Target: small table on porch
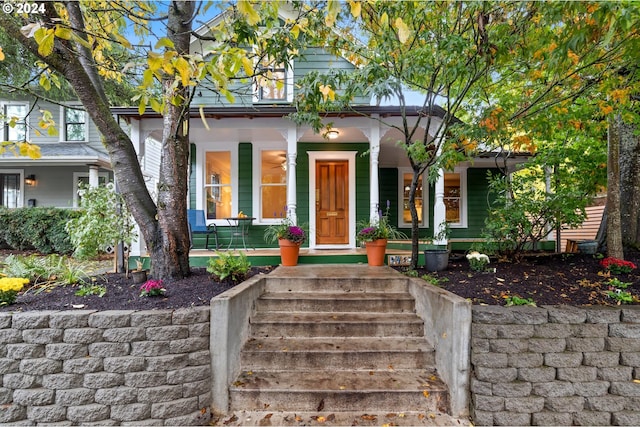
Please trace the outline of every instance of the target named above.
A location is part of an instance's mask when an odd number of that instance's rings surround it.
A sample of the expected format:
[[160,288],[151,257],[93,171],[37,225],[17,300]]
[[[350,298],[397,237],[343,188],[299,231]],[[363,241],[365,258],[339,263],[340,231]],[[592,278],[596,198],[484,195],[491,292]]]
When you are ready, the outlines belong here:
[[249,230],[253,220],[256,218],[252,217],[228,217],[230,218],[225,218],[229,224],[231,232],[229,242],[228,249],[237,249],[240,242],[239,239],[241,239],[242,247],[247,251],[246,242],[246,237],[248,236]]

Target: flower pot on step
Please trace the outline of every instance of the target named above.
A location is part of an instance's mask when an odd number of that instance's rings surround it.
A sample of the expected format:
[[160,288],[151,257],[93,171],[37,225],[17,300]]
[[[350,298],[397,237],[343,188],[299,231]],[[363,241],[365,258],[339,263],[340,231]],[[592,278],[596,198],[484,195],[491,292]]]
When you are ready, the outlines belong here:
[[132,278],[134,283],[137,284],[141,284],[147,281],[147,270],[133,270],[135,271],[131,271]]
[[289,240],[285,239],[279,239],[280,252],[281,256],[281,264],[284,266],[296,266],[298,262],[299,252],[301,243],[293,242]]
[[386,251],[387,239],[378,239],[373,241],[367,242],[365,244],[367,256],[368,265],[373,266],[380,266],[384,265],[384,259]]

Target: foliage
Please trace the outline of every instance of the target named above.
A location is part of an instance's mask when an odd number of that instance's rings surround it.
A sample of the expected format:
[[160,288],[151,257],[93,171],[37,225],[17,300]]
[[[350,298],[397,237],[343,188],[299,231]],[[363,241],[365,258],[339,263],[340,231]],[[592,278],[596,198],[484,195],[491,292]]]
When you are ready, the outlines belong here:
[[470,267],[472,270],[481,272],[485,270],[486,267],[490,262],[488,255],[474,251],[466,255],[466,257],[469,262]]
[[67,254],[73,251],[69,236],[65,229],[67,222],[78,215],[77,212],[67,209],[62,209],[45,207],[9,209],[0,207],[0,247],[5,245],[10,248],[20,250],[30,250],[34,249],[43,254],[55,253],[62,254]]
[[581,191],[569,187],[561,186],[554,188],[555,192],[548,192],[534,184],[536,177],[530,174],[510,179],[504,176],[493,176],[489,174],[489,191],[494,197],[483,232],[486,242],[483,250],[518,259],[527,250],[535,249],[537,243],[544,239],[548,235],[549,231],[561,225],[569,227],[577,227],[585,220],[585,206],[588,200]]
[[619,278],[614,278],[609,280],[608,285],[611,287],[622,289],[626,289],[633,284],[629,282],[623,282],[618,279]]
[[620,289],[616,289],[607,291],[607,296],[612,299],[617,300],[617,304],[627,303],[631,303],[635,301],[634,296],[630,292],[624,291]]
[[56,255],[42,256],[32,255],[28,256],[12,255],[5,257],[4,263],[3,274],[7,276],[20,277],[28,278],[30,282],[34,284],[35,293],[39,293],[52,287],[83,283],[87,278],[86,266],[84,264],[75,262],[69,258]]
[[505,306],[521,306],[523,305],[536,306],[536,304],[533,300],[532,298],[523,298],[513,295],[515,296],[508,296],[505,298],[505,302],[506,302]]
[[82,297],[86,296],[97,295],[98,297],[102,297],[106,294],[107,290],[105,286],[94,284],[82,284],[79,288],[74,294]]
[[270,225],[265,229],[264,236],[264,240],[268,243],[275,243],[280,239],[288,240],[292,242],[301,244],[305,242],[306,238],[306,233],[304,227],[294,224],[291,218],[287,216],[288,217],[283,218],[279,224]]
[[25,284],[29,283],[29,279],[24,278],[12,277],[2,277],[0,280],[0,306],[9,305],[14,303],[17,297],[17,293],[21,291]]
[[440,287],[443,283],[445,283],[450,280],[446,277],[439,278],[433,275],[429,274],[425,274],[421,276],[421,279],[434,286]]
[[166,291],[163,287],[163,283],[162,280],[149,280],[140,286],[140,290],[141,292],[139,296],[144,297],[163,296]]
[[387,199],[385,214],[380,210],[376,219],[372,221],[363,220],[358,222],[358,230],[356,237],[358,241],[365,242],[369,242],[381,239],[402,239],[406,238],[406,235],[396,229],[390,222],[390,201]]
[[92,188],[84,185],[79,189],[81,212],[79,216],[69,221],[66,229],[75,248],[74,256],[83,259],[95,257],[109,246],[115,247],[120,241],[130,245],[134,237],[134,227],[133,222],[121,196],[116,193],[113,182],[106,185]]
[[629,273],[637,267],[633,262],[615,258],[611,257],[607,257],[600,261],[600,265],[610,272],[614,274]]
[[221,281],[228,277],[235,282],[243,280],[251,267],[251,263],[249,262],[248,258],[244,252],[233,253],[231,252],[216,252],[217,257],[209,259],[207,271],[211,273]]

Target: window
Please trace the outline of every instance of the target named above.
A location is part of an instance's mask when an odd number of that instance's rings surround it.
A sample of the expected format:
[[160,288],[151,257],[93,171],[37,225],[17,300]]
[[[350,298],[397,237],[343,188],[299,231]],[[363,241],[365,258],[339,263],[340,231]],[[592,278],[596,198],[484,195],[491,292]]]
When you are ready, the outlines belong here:
[[8,208],[14,208],[21,207],[22,205],[20,197],[21,197],[20,191],[21,187],[21,174],[17,173],[0,173],[0,206]]
[[278,64],[271,66],[264,66],[261,68],[262,74],[256,78],[256,88],[257,96],[260,101],[287,101],[286,80],[286,70],[283,64]]
[[261,205],[260,216],[260,220],[273,220],[283,216],[286,203],[286,152],[283,150],[265,150],[261,152],[261,162],[260,201]]
[[[79,207],[81,198],[77,191],[80,189],[80,184],[84,184],[84,186],[89,186],[89,173],[81,172],[74,172],[73,177],[74,175],[73,202],[73,207]],[[108,181],[110,175],[106,172],[98,172],[98,184],[101,186],[105,185]]]
[[[409,205],[409,195],[413,172],[408,172],[401,169],[399,170],[400,184],[400,193],[401,206],[400,204],[399,226],[403,227],[411,226],[411,215]],[[416,189],[415,200],[419,223],[420,226],[427,226],[428,210],[428,203],[424,202],[428,199],[428,192],[425,192],[424,178],[421,176],[418,183],[418,188]]]
[[451,226],[463,228],[467,226],[466,199],[466,169],[461,168],[451,172],[444,172],[444,202],[446,210],[446,220]]
[[78,109],[67,107],[64,108],[65,129],[64,137],[66,141],[86,141],[86,115],[85,111]]
[[204,186],[205,194],[204,194],[206,214],[206,219],[220,219],[227,218],[232,216],[232,196],[231,173],[231,151],[211,151],[206,153],[205,157],[206,161]]
[[4,130],[3,139],[7,141],[25,141],[27,137],[26,114],[27,116],[27,105],[21,104],[7,104],[3,106],[3,113],[5,125]]

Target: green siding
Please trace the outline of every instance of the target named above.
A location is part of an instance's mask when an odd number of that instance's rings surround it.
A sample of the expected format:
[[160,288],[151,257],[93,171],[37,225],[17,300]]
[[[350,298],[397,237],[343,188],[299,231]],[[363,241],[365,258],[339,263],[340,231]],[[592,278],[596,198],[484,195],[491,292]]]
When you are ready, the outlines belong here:
[[240,143],[238,149],[238,212],[242,211],[245,215],[253,216],[253,198],[252,194],[253,186],[252,182],[253,176],[253,162],[252,143]]

